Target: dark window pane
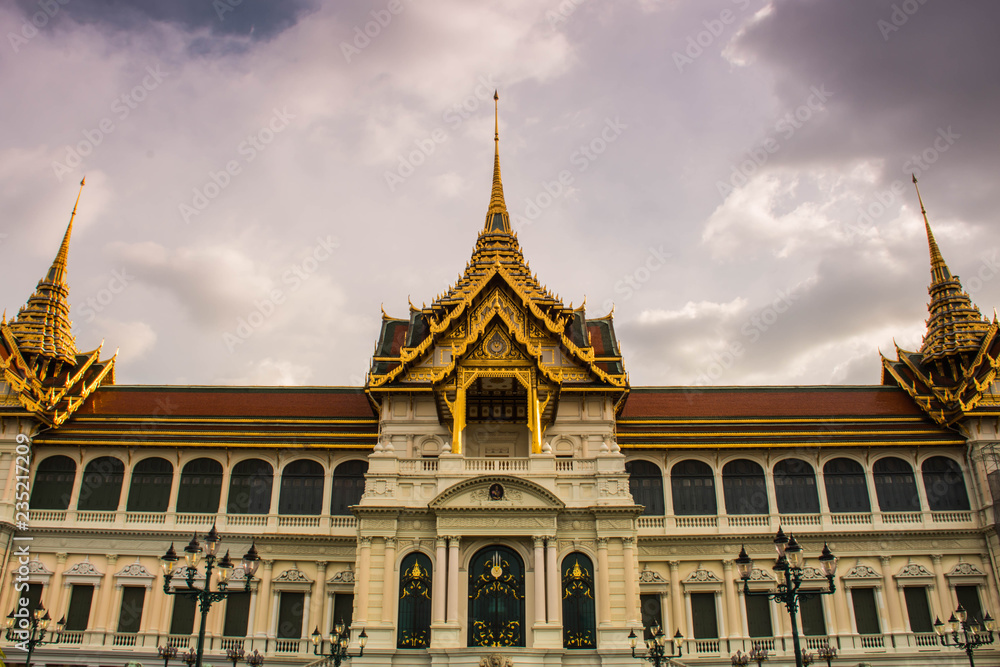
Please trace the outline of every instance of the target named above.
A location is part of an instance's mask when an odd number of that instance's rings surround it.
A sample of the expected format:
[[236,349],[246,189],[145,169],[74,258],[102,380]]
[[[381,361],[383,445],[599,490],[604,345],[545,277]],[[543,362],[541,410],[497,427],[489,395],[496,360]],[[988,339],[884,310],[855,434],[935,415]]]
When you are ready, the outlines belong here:
[[347,593],[336,593],[334,597],[333,614],[330,624],[329,630],[332,631],[334,626],[338,623],[344,623],[345,627],[350,627],[353,617],[353,594]]
[[304,606],[304,593],[298,592],[280,592],[277,638],[293,639],[302,638],[302,625]]
[[749,636],[754,638],[773,637],[773,633],[771,611],[771,601],[762,596],[745,596]]
[[717,515],[717,507],[713,473],[711,467],[701,461],[687,460],[675,464],[671,470],[671,481],[673,504],[673,511],[675,515]]
[[652,635],[650,628],[654,626],[662,626],[662,612],[660,594],[640,594],[641,616],[644,632],[644,639],[651,639]]
[[953,459],[941,456],[928,458],[923,464],[922,469],[926,496],[931,511],[958,511],[969,510],[970,506],[962,471],[958,464]]
[[778,513],[788,514],[807,513],[819,513],[819,503],[814,472],[812,466],[807,462],[797,459],[785,459],[775,464],[774,469],[774,480]]
[[68,457],[59,455],[46,458],[38,465],[31,490],[30,505],[31,509],[46,509],[63,510],[68,509],[76,474],[76,463]]
[[170,630],[170,634],[179,635],[191,635],[194,628],[196,609],[196,600],[192,597],[184,595],[172,595],[174,602]]
[[718,639],[718,630],[715,597],[715,593],[692,593],[690,596],[691,600],[693,633],[695,639]]
[[469,564],[468,646],[525,646],[524,565],[519,555],[510,548],[502,546],[491,546],[481,550],[474,555]]
[[764,471],[762,467],[755,462],[747,460],[735,460],[727,463],[722,469],[724,496],[727,515],[765,514],[769,513],[769,505]]
[[920,586],[909,586],[904,588],[904,593],[911,632],[928,633],[933,631],[930,608],[928,603],[927,588]]
[[[30,583],[27,590],[17,591],[16,601],[15,606],[19,609],[26,607],[30,616],[39,606],[43,589],[43,585],[38,583]],[[26,601],[26,604],[22,604],[22,601]],[[19,614],[19,617],[24,615]]]
[[823,473],[828,505],[831,513],[870,512],[871,509],[864,469],[858,462],[847,458],[838,458],[830,461],[825,464]]
[[219,510],[223,472],[221,464],[217,461],[207,458],[200,458],[187,463],[182,470],[176,508],[176,512],[207,513],[215,513]]
[[874,462],[873,469],[875,487],[880,510],[886,512],[896,512],[919,511],[920,507],[918,492],[912,467],[904,460],[894,457],[886,457]]
[[817,596],[802,600],[800,604],[800,616],[802,631],[804,635],[816,636],[826,635],[825,617],[822,600],[822,596]]
[[245,637],[247,633],[251,597],[250,593],[241,592],[227,596],[225,603],[226,606],[224,624],[223,635],[227,637]]
[[353,460],[342,463],[336,467],[333,474],[331,506],[331,515],[350,515],[350,507],[359,503],[365,488],[365,480],[364,476],[368,468],[368,461]]
[[91,608],[95,589],[93,585],[72,585],[69,607],[66,616],[65,630],[70,631],[82,631],[88,629]]
[[584,554],[576,552],[568,554],[563,560],[562,571],[562,594],[563,646],[568,649],[596,648],[596,619],[594,585],[594,570],[591,560]]
[[432,568],[430,560],[425,554],[415,552],[409,554],[402,560],[400,568],[401,573],[398,611],[399,619],[397,648],[425,648],[429,647],[431,616],[432,584]]
[[642,460],[626,461],[626,472],[629,476],[630,491],[635,503],[644,507],[643,515],[664,516],[664,501],[662,475],[659,467],[651,462]]
[[880,634],[881,630],[875,598],[875,588],[852,588],[851,593],[858,634]]
[[251,459],[240,462],[234,466],[232,470],[227,505],[227,512],[233,514],[268,514],[270,509],[273,481],[273,467],[265,461],[257,459]]
[[122,600],[119,617],[117,632],[122,633],[137,633],[140,629],[144,602],[146,591],[145,587],[131,586],[124,586],[122,594]]
[[282,472],[281,487],[279,498],[279,513],[285,515],[317,515],[321,514],[324,474],[322,466],[317,462],[310,460],[299,460],[288,464]]
[[167,460],[157,457],[145,459],[137,463],[133,469],[126,509],[131,512],[165,512],[168,506],[173,478],[173,466]]
[[968,619],[977,619],[981,623],[984,616],[982,610],[980,599],[978,591],[978,586],[972,585],[960,585],[955,587],[956,596],[958,601],[968,613]]
[[77,510],[90,511],[113,511],[118,509],[124,472],[124,465],[121,460],[113,457],[100,457],[88,463],[85,469],[79,494]]

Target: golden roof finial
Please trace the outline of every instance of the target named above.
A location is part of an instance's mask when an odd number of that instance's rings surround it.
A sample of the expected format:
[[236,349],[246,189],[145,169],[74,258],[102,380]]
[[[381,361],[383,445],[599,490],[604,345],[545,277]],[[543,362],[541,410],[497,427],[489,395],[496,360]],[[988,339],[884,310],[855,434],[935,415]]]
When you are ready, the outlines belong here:
[[937,283],[948,280],[952,277],[940,251],[930,227],[925,208],[919,191],[918,182],[915,174],[912,174],[912,180],[918,196],[918,200],[925,225],[925,228],[929,246],[931,264],[932,282]]
[[46,281],[59,284],[64,284],[68,257],[69,245],[72,232],[72,228],[82,190],[85,183],[85,176],[81,181],[78,193],[64,237],[56,257],[46,277]]
[[495,91],[494,99],[495,103],[495,152],[493,178],[491,198],[485,223],[483,233],[511,233],[510,222],[504,199],[500,169],[499,152],[498,107],[498,92]]

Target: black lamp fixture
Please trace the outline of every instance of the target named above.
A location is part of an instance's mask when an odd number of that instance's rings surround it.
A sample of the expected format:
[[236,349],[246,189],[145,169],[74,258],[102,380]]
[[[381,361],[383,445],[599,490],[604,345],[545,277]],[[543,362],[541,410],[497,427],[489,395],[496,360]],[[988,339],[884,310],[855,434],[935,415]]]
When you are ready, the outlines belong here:
[[[350,640],[351,629],[341,621],[335,625],[333,633],[329,636],[330,652],[323,652],[324,641],[317,626],[311,636],[311,640],[314,646],[314,654],[326,657],[332,661],[333,667],[340,667],[341,663],[354,657],[348,654],[348,648]],[[362,657],[368,637],[363,627],[358,637],[359,651],[357,657]]]
[[817,657],[826,661],[827,667],[831,667],[831,661],[837,657],[837,649],[827,642],[816,649]]
[[[645,641],[647,649],[644,655],[636,655],[636,649],[638,638],[633,628],[628,636],[628,640],[633,658],[639,658],[647,660],[655,667],[663,667],[669,664],[671,657],[680,657],[682,653],[684,638],[679,629],[673,638],[671,655],[666,655],[665,648],[667,641],[667,637],[659,625],[655,624],[644,630],[648,632],[651,638]],[[672,655],[675,647],[678,655]]]
[[[960,604],[949,619],[947,628],[937,617],[934,624],[935,631],[938,635],[941,645],[959,648],[966,652],[971,667],[975,667],[974,662],[973,651],[980,646],[993,643],[994,639],[995,621],[987,611],[980,624],[980,620],[970,616],[965,608]],[[950,635],[951,644],[948,640]]]
[[159,657],[164,660],[164,667],[168,667],[169,661],[177,655],[178,649],[173,646],[158,646],[157,648]]
[[837,560],[825,543],[819,558],[820,571],[827,578],[828,590],[802,590],[804,557],[802,548],[793,536],[786,536],[780,526],[773,542],[778,556],[772,569],[779,575],[779,582],[776,591],[752,591],[748,585],[753,569],[753,562],[743,547],[735,561],[738,573],[744,584],[743,593],[747,596],[763,596],[786,606],[791,619],[793,647],[797,667],[805,667],[812,662],[813,656],[802,651],[799,639],[797,617],[800,602],[820,595],[828,595],[834,593],[836,589],[834,578],[836,574]]
[[[221,539],[214,524],[205,538],[205,546],[200,545],[196,533],[184,550],[184,556],[187,566],[184,574],[186,588],[171,589],[171,582],[180,559],[172,543],[161,560],[164,575],[164,592],[169,595],[178,595],[193,598],[199,604],[201,616],[197,647],[197,651],[192,650],[184,656],[185,662],[196,667],[201,667],[205,641],[207,615],[213,603],[222,600],[233,594],[250,591],[252,580],[259,566],[260,558],[253,543],[242,559],[242,566],[245,576],[245,583],[242,589],[228,590],[228,583],[235,567],[228,552],[220,559],[216,556]],[[205,563],[204,576],[204,586],[199,589],[194,586],[198,566],[204,558]],[[216,590],[211,589],[213,569],[217,570],[218,581]]]
[[40,645],[54,644],[61,641],[65,623],[65,616],[56,623],[53,633],[47,629],[52,619],[40,602],[34,610],[29,611],[27,607],[22,607],[15,604],[15,608],[7,616],[5,637],[8,641],[15,642],[16,646],[23,648],[26,652],[25,667],[31,667],[31,657],[35,648]]

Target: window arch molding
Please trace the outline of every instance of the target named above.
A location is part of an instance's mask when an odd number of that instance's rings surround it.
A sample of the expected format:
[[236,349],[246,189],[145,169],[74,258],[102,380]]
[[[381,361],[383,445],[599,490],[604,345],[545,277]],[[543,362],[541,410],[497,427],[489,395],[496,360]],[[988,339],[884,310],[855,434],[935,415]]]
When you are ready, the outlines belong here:
[[279,492],[278,513],[293,515],[320,515],[323,511],[323,496],[329,471],[323,463],[311,456],[301,456],[289,461],[282,467],[279,477]]
[[266,459],[258,457],[243,457],[229,468],[229,482],[226,499],[226,512],[234,514],[266,514],[270,512],[274,486],[274,465]]
[[182,513],[216,513],[220,510],[223,480],[225,476],[225,464],[214,456],[197,456],[189,459],[180,466],[180,476],[175,511]]
[[722,461],[719,474],[722,480],[724,506],[727,515],[757,515],[770,514],[771,501],[767,478],[768,471],[764,464],[752,458],[739,454]]
[[819,493],[815,467],[808,461],[792,456],[787,456],[772,462],[771,469],[774,483],[776,507],[778,514],[818,514],[820,510]]
[[77,480],[77,462],[70,457],[62,454],[53,454],[43,459],[36,467],[35,476],[32,482],[29,506],[34,509],[68,510]]
[[626,473],[629,478],[629,490],[635,503],[644,507],[643,515],[664,516],[666,512],[664,485],[664,467],[662,462],[641,456],[628,459],[625,464]]
[[348,458],[337,461],[331,471],[331,489],[330,514],[336,516],[351,515],[349,507],[359,504],[365,490],[365,478],[369,465],[368,460],[364,458]]
[[143,458],[135,462],[131,467],[126,511],[163,512],[169,509],[170,497],[176,474],[176,469],[170,461],[163,456],[151,455]]
[[832,513],[866,513],[871,511],[871,501],[868,483],[868,472],[864,463],[851,456],[837,455],[829,458],[822,462],[823,486],[826,493],[827,509]]
[[115,456],[107,455],[102,455],[93,457],[81,464],[82,472],[81,483],[77,496],[77,509],[83,511],[116,511],[121,503],[121,494],[125,476],[125,464],[123,460]]
[[945,454],[933,454],[920,458],[918,462],[925,497],[930,511],[969,511],[971,507],[971,499],[968,489],[967,473],[964,462]]
[[698,457],[687,457],[673,463],[670,467],[670,480],[673,515],[690,515],[713,516],[718,514],[718,502],[716,490],[716,472],[711,464]]
[[913,461],[895,455],[887,455],[879,458],[872,462],[872,475],[876,498],[880,511],[887,512],[919,512],[921,508],[920,488],[917,484],[916,473]]

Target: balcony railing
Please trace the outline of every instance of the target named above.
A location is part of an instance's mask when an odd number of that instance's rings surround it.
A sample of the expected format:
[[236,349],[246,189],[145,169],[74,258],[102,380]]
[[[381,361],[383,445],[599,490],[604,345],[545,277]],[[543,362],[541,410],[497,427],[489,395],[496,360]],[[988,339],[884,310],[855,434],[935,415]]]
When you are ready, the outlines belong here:
[[977,515],[969,511],[954,512],[900,512],[784,514],[672,516],[639,516],[637,523],[640,534],[650,536],[673,532],[720,534],[765,533],[774,532],[779,525],[798,533],[823,532],[827,530],[840,530],[858,528],[892,530],[911,530],[915,527],[922,527],[940,529],[946,524],[961,529],[976,527]]
[[30,525],[39,528],[60,528],[69,523],[77,522],[87,528],[104,529],[119,527],[141,529],[147,526],[168,529],[174,527],[187,529],[209,526],[214,523],[219,531],[227,530],[259,532],[265,531],[274,532],[280,528],[281,532],[292,534],[309,534],[333,532],[353,535],[357,527],[357,519],[352,515],[327,515],[227,514],[157,512],[84,512],[73,510],[30,510]]

